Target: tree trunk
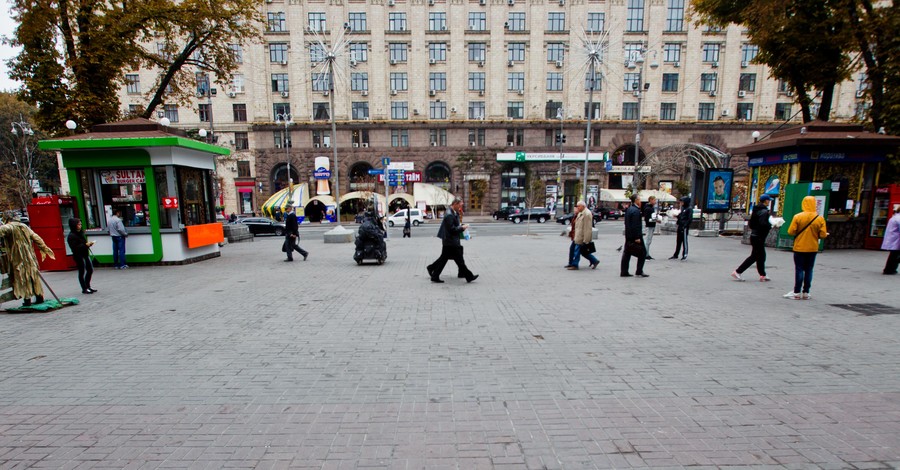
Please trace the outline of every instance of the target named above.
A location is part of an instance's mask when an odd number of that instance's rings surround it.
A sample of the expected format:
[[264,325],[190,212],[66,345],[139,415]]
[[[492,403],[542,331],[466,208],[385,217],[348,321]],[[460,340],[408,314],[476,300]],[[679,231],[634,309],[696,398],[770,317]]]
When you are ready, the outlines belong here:
[[835,83],[833,82],[827,84],[821,92],[821,101],[816,119],[823,121],[828,121],[830,117],[830,113],[833,101],[835,87]]

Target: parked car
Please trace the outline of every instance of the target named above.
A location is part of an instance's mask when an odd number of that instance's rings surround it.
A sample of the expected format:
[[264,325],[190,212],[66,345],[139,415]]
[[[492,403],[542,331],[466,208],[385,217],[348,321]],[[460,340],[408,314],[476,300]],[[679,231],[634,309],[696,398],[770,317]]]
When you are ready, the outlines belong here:
[[494,220],[504,219],[508,220],[510,215],[518,213],[522,211],[522,209],[518,207],[510,206],[505,206],[500,209],[492,214]]
[[556,217],[556,221],[561,224],[570,224],[572,219],[575,215],[574,213],[565,213],[567,214],[562,214]]
[[594,209],[595,219],[598,215],[604,219],[611,219],[618,220],[623,215],[621,210],[604,207],[599,207]]
[[514,214],[511,214],[508,219],[509,220],[517,224],[529,219],[535,220],[539,223],[543,223],[546,221],[551,219],[550,211],[545,208],[532,208],[530,209],[526,209]]
[[[392,227],[396,224],[405,225],[407,217],[407,211],[410,209],[401,209],[390,216],[387,220],[388,225]],[[411,211],[409,216],[411,220],[411,224],[414,226],[424,223],[424,216],[421,210],[416,208],[409,210]]]
[[251,234],[255,236],[261,234],[273,234],[277,236],[283,236],[285,232],[285,224],[266,217],[250,217],[239,220],[238,223],[247,225]]

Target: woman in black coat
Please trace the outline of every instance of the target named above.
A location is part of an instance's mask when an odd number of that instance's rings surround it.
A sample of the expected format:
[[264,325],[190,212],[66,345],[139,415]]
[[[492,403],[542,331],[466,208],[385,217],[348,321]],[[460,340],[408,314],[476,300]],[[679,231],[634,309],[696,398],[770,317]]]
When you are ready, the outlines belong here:
[[93,272],[93,268],[89,249],[95,243],[92,241],[87,241],[84,232],[81,219],[73,218],[69,220],[70,233],[67,238],[67,242],[72,252],[78,271],[78,279],[84,294],[91,294],[98,291],[90,286]]

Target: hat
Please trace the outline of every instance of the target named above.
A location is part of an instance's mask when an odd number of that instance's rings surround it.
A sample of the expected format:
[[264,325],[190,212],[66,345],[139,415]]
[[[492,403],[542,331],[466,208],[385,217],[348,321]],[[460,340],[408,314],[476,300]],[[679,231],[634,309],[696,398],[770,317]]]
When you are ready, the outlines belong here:
[[771,196],[767,194],[764,194],[760,196],[759,199],[760,202],[764,202],[772,200],[772,198]]

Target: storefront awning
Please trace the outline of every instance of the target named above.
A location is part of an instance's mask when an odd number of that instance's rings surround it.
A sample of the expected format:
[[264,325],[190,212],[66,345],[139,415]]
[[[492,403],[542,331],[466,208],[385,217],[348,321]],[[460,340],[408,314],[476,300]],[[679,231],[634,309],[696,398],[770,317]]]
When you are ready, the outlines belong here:
[[638,193],[641,201],[647,201],[650,196],[655,196],[658,202],[676,202],[676,198],[670,194],[664,191],[656,190],[642,190]]
[[353,199],[362,199],[367,201],[371,201],[374,196],[377,200],[380,207],[384,207],[385,201],[384,195],[372,192],[364,191],[354,191],[341,196],[340,201],[343,204],[345,201]]
[[402,199],[406,201],[411,207],[415,205],[415,200],[412,194],[404,193],[396,193],[389,196],[388,201],[389,204],[397,199]]
[[285,188],[272,195],[261,207],[262,213],[269,217],[273,217],[276,209],[283,213],[288,205],[301,208],[305,207],[308,201],[308,194],[307,183],[295,185],[291,188]]
[[314,201],[318,201],[327,206],[335,206],[335,198],[330,195],[321,195],[310,198],[306,205]]
[[426,183],[414,183],[414,191],[413,193],[415,202],[424,201],[429,206],[449,206],[454,198],[453,194],[437,186]]
[[607,202],[628,202],[629,198],[625,194],[626,191],[623,189],[601,189],[599,197],[600,201]]

